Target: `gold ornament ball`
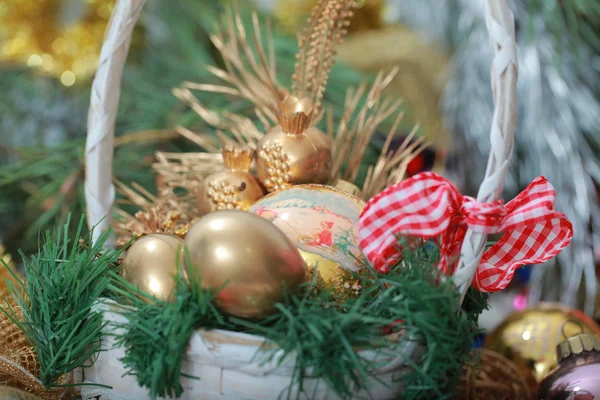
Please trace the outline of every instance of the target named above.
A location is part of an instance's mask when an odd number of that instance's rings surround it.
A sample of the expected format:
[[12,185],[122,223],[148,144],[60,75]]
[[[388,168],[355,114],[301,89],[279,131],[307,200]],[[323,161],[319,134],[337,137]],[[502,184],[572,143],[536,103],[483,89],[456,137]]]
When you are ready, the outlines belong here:
[[592,333],[600,335],[600,327],[590,318],[580,311],[568,308],[559,304],[549,303],[543,303],[537,306],[514,313],[490,333],[485,342],[485,347],[498,352],[516,364],[524,373],[529,372],[535,377],[538,383],[557,366],[556,351],[556,346],[568,337],[584,332]]
[[314,183],[326,184],[331,178],[332,160],[331,139],[320,130],[310,125],[313,113],[313,105],[311,100],[307,98],[300,99],[294,96],[288,96],[280,105],[278,117],[280,124],[271,129],[258,143],[258,154],[256,166],[259,179],[269,192],[271,192],[297,184]]
[[276,310],[274,304],[284,299],[284,285],[289,290],[294,291],[306,280],[307,270],[306,265],[294,245],[277,227],[268,221],[250,213],[236,210],[215,211],[202,217],[190,229],[184,240],[193,265],[186,266],[190,279],[197,277],[202,280],[202,286],[206,288],[220,289],[215,300],[216,306],[226,313],[245,318],[258,318],[268,316]]
[[175,287],[175,277],[178,272],[177,260],[183,260],[184,241],[175,235],[156,233],[144,236],[136,240],[126,253],[121,265],[121,276],[141,290],[161,300],[171,300]]
[[474,355],[474,365],[467,365],[463,366],[463,374],[453,399],[460,400],[532,400],[532,392],[530,389],[531,382],[535,380],[532,375],[519,369],[517,365],[500,354],[488,349],[478,349]]
[[232,146],[226,146],[222,152],[225,169],[208,176],[202,183],[197,195],[198,206],[201,213],[206,214],[213,211],[229,209],[247,210],[252,204],[264,196],[265,193],[260,183],[249,171],[254,154],[253,150],[246,148],[239,148]]

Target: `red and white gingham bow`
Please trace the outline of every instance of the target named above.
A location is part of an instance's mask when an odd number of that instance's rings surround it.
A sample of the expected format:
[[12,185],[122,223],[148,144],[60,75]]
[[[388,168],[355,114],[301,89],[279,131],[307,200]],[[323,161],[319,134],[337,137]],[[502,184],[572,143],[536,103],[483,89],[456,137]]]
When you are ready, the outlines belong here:
[[361,214],[359,221],[360,244],[365,254],[375,269],[385,273],[401,256],[398,251],[397,235],[416,236],[426,238],[437,238],[441,253],[440,268],[445,273],[452,272],[452,262],[458,258],[463,239],[468,228],[487,234],[505,232],[501,239],[489,248],[483,255],[472,284],[480,291],[493,292],[505,288],[512,279],[515,270],[521,266],[541,263],[552,258],[570,243],[572,236],[572,225],[564,214],[554,211],[556,191],[544,177],[538,177],[514,199],[505,205],[501,200],[483,204],[468,196],[462,196],[452,184],[444,178],[434,173],[427,172],[416,175],[388,188],[371,199]]

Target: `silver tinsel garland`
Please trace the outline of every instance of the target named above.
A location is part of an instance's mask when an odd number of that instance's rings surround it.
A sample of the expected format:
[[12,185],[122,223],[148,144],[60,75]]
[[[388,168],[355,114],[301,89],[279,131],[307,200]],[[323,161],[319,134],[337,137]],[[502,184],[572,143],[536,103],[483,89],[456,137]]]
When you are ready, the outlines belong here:
[[[558,301],[571,306],[584,306],[586,313],[592,313],[596,294],[595,249],[600,243],[600,207],[595,186],[600,180],[600,57],[583,43],[575,43],[572,35],[558,36],[548,28],[547,16],[534,9],[527,9],[527,0],[513,0],[513,8],[518,26],[519,64],[519,102],[515,149],[505,193],[507,200],[514,196],[538,175],[545,175],[557,190],[557,209],[567,214],[573,224],[575,234],[571,245],[553,261],[533,269],[530,297],[531,303],[545,300]],[[483,2],[470,0],[392,0],[402,21],[423,32],[432,39],[445,43],[454,49],[452,78],[446,90],[443,106],[454,136],[454,157],[449,166],[448,174],[467,192],[474,192],[482,179],[489,150],[488,132],[493,110],[492,97],[489,88],[490,48],[484,22]]]

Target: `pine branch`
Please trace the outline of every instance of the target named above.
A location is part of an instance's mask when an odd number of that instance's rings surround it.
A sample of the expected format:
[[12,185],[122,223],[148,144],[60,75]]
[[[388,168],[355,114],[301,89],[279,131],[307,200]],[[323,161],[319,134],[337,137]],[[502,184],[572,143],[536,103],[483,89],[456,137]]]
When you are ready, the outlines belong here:
[[[200,326],[206,329],[211,329],[224,324],[223,319],[212,303],[215,293],[202,288],[201,279],[197,279],[194,268],[187,271],[189,279],[184,278],[182,271],[175,277],[176,283],[174,302],[153,299],[148,303],[149,295],[141,292],[119,276],[115,276],[111,286],[115,297],[120,299],[125,306],[120,311],[128,322],[118,326],[124,333],[117,336],[116,344],[125,348],[125,355],[121,360],[126,369],[128,375],[134,375],[141,386],[148,389],[152,398],[169,396],[180,397],[183,391],[180,381],[183,360],[188,348],[187,344],[195,330]],[[188,265],[190,255],[186,253]]]
[[[379,275],[367,266],[355,276],[362,288],[360,295],[340,300],[334,293],[317,285],[317,273],[300,296],[288,294],[285,300],[277,304],[278,313],[259,321],[254,321],[219,315],[211,302],[214,294],[203,289],[195,278],[186,281],[181,273],[177,275],[176,296],[174,303],[159,301],[148,304],[138,298],[141,294],[126,288],[122,291],[127,303],[137,306],[123,311],[129,323],[119,327],[125,332],[117,337],[117,342],[125,347],[124,362],[130,374],[135,375],[139,384],[149,389],[153,397],[161,395],[180,395],[182,391],[180,382],[183,357],[195,328],[206,329],[217,328],[260,335],[277,346],[265,346],[262,352],[265,362],[273,361],[273,357],[294,357],[296,365],[288,391],[278,394],[283,398],[300,397],[304,391],[304,378],[309,370],[314,377],[323,379],[340,398],[350,398],[354,390],[368,389],[367,377],[380,366],[377,361],[362,358],[356,348],[376,348],[381,356],[396,357],[405,340],[419,340],[425,349],[422,359],[413,365],[414,370],[403,378],[406,391],[404,395],[410,399],[449,398],[474,340],[478,315],[486,305],[485,296],[469,294],[464,313],[455,312],[459,296],[451,280],[442,279],[436,267],[438,256],[437,248],[428,245],[404,252],[404,260],[385,275]],[[186,271],[193,274],[193,268]],[[390,340],[390,334],[397,338]]]
[[6,298],[0,308],[25,334],[26,338],[36,351],[40,367],[40,380],[46,388],[60,386],[57,382],[59,378],[86,364],[100,351],[101,332],[104,325],[101,313],[92,312],[92,307],[107,288],[110,282],[110,268],[119,256],[119,252],[111,251],[102,252],[104,243],[110,233],[103,234],[95,244],[90,243],[90,235],[82,243],[78,240],[86,223],[83,215],[77,226],[75,240],[69,239],[70,216],[65,225],[52,233],[48,230],[42,237],[43,243],[37,255],[29,258],[22,254],[26,273],[26,281],[18,280],[17,284],[9,283],[9,291],[22,313],[23,319],[19,318],[18,311],[10,306]]

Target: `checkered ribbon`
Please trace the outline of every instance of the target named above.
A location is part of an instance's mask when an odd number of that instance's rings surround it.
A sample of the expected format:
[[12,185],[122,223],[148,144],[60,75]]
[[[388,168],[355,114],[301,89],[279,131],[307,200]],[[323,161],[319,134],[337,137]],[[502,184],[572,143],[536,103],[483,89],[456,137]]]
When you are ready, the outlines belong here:
[[400,259],[397,236],[402,235],[436,239],[440,247],[441,257],[439,268],[446,273],[453,273],[454,263],[458,258],[462,242],[468,228],[483,234],[505,233],[501,239],[484,252],[472,283],[479,290],[489,292],[497,291],[506,287],[520,266],[542,263],[552,258],[570,243],[572,236],[572,226],[564,214],[554,211],[556,191],[544,177],[538,177],[514,199],[505,205],[501,200],[483,204],[468,196],[462,196],[452,184],[444,178],[434,173],[427,172],[416,175],[388,188],[370,200],[359,218],[360,245],[374,268],[384,273],[388,272],[389,267]]

